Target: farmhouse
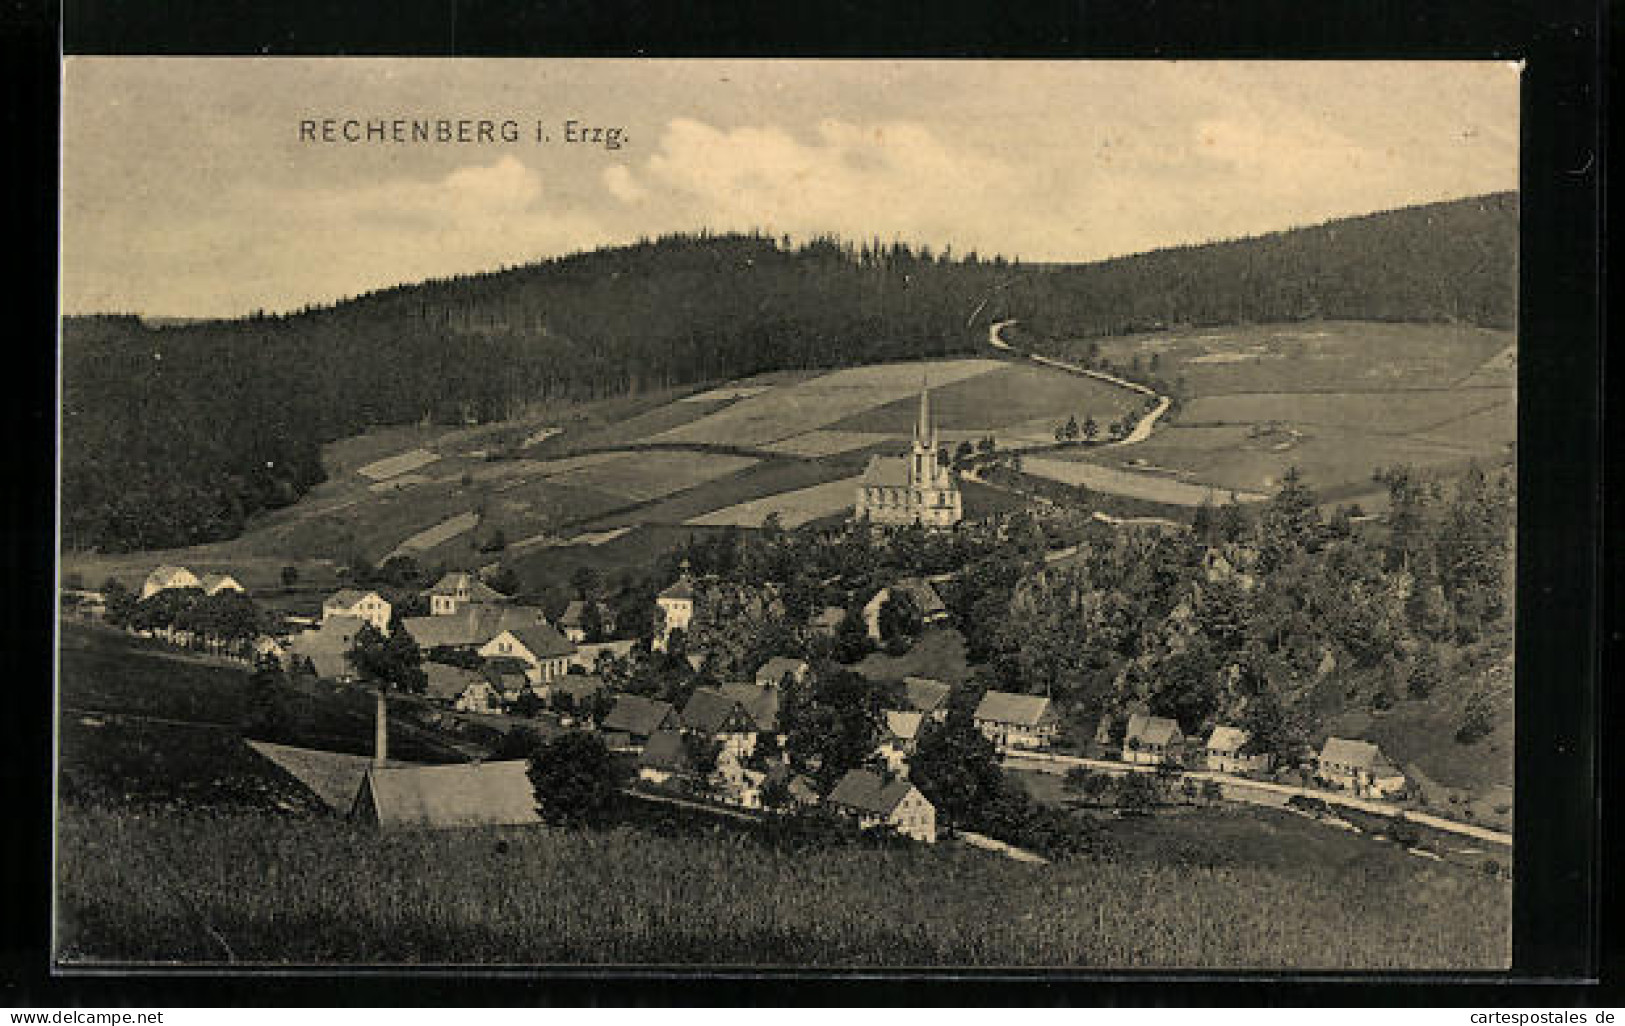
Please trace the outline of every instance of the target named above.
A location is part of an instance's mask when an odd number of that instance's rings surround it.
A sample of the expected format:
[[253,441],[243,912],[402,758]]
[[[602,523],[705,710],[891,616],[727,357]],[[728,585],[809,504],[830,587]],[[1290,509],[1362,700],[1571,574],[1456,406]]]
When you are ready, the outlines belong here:
[[567,672],[570,656],[575,652],[575,646],[550,626],[543,625],[506,629],[479,648],[478,653],[487,658],[517,658],[527,665],[527,679],[534,684],[545,683]]
[[510,702],[518,700],[522,692],[530,688],[530,665],[523,660],[515,657],[486,658],[480,669],[483,679],[489,683],[504,700]]
[[1272,767],[1273,757],[1268,753],[1244,753],[1243,749],[1250,739],[1249,733],[1239,728],[1225,725],[1215,726],[1206,744],[1206,765],[1209,770],[1228,773],[1250,772],[1266,772]]
[[354,617],[371,624],[382,633],[388,633],[392,606],[375,591],[362,591],[355,589],[342,589],[324,600],[322,611],[322,619],[324,623],[331,617]]
[[688,631],[694,612],[696,595],[687,560],[683,560],[679,579],[657,595],[656,602],[660,612],[660,623],[651,647],[658,651],[664,651],[673,632],[679,630]]
[[756,684],[764,686],[777,686],[783,684],[787,675],[795,683],[803,683],[809,671],[809,664],[804,660],[781,656],[775,656],[763,663],[756,673]]
[[403,618],[402,625],[420,649],[426,652],[441,648],[476,650],[505,630],[547,625],[545,615],[538,609],[514,605],[502,605],[491,603],[467,603],[454,612],[428,616]]
[[246,590],[234,577],[224,574],[204,574],[198,581],[206,595],[213,596],[228,591],[246,595]]
[[1317,774],[1331,786],[1351,790],[1357,794],[1386,797],[1403,792],[1406,786],[1406,778],[1381,751],[1376,744],[1366,741],[1329,737],[1317,759]]
[[973,723],[993,744],[1005,747],[1035,748],[1045,746],[1053,741],[1059,730],[1058,718],[1048,697],[989,691],[983,696],[973,714]]
[[1135,713],[1130,716],[1125,734],[1122,754],[1123,762],[1157,765],[1167,761],[1181,761],[1183,754],[1184,736],[1177,722],[1168,718],[1151,716],[1144,713]]
[[[585,642],[588,637],[588,602],[578,599],[569,602],[559,619],[558,625],[563,634],[570,640],[577,643]],[[605,633],[612,633],[616,627],[613,612],[603,602],[593,602],[600,629]]]
[[350,812],[351,819],[385,828],[448,828],[539,824],[535,793],[527,774],[527,762],[517,760],[485,763],[368,767]]
[[919,713],[932,721],[941,722],[946,719],[948,710],[948,699],[952,690],[950,685],[942,681],[931,678],[916,676],[904,676],[903,683],[904,699],[909,709]]
[[860,827],[866,829],[882,825],[890,826],[905,836],[927,843],[935,843],[936,835],[934,806],[909,782],[901,778],[882,779],[877,773],[855,768],[844,775],[827,797],[826,803],[838,812],[856,819]]
[[962,496],[952,470],[942,456],[937,434],[930,416],[928,391],[922,384],[919,413],[910,453],[900,457],[871,457],[858,487],[854,515],[857,521],[884,524],[920,524],[930,527],[948,527],[963,519]]
[[636,744],[645,744],[655,734],[662,731],[676,731],[679,726],[679,718],[673,707],[668,703],[636,695],[623,694],[617,697],[615,703],[600,725],[602,731],[624,733]]
[[425,593],[429,600],[431,616],[446,616],[453,615],[470,604],[500,604],[508,601],[507,597],[485,584],[474,575],[466,572],[453,572],[445,575]]
[[140,590],[139,599],[144,600],[162,591],[176,589],[202,588],[202,582],[190,571],[183,567],[163,565],[154,569],[145,579]]
[[721,743],[725,749],[741,759],[754,750],[759,727],[742,702],[719,689],[697,688],[681,712],[680,720],[682,729],[709,737]]
[[880,610],[896,591],[910,595],[921,616],[922,624],[927,627],[939,624],[947,620],[948,616],[947,608],[933,586],[922,578],[904,578],[876,593],[863,608],[862,612],[868,633],[871,639],[877,642],[883,640],[880,627]]

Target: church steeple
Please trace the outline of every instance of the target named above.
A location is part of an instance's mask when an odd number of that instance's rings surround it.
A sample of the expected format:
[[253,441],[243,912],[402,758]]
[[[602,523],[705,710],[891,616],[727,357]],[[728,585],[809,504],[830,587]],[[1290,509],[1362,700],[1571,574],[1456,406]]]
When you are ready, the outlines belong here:
[[928,384],[925,376],[922,372],[922,380],[918,421],[915,431],[915,443],[922,446],[928,445],[932,440],[933,431],[930,419]]

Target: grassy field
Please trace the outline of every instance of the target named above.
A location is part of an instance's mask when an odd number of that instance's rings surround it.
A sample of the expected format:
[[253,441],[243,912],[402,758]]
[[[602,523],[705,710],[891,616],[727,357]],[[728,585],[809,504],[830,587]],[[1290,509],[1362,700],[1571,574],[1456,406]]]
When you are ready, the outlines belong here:
[[698,526],[721,526],[760,527],[768,515],[777,513],[784,527],[793,527],[852,509],[860,478],[847,478],[822,483],[722,508],[691,518],[686,523]]
[[[931,389],[931,409],[936,425],[945,433],[965,432],[994,435],[1006,441],[1000,430],[1035,420],[1049,425],[1048,438],[1053,439],[1054,426],[1074,414],[1081,424],[1090,415],[1103,425],[1139,408],[1139,397],[1125,390],[1097,380],[1048,370],[1027,364],[1009,363],[986,373]],[[876,432],[900,438],[910,437],[918,414],[917,396],[911,396],[853,415],[832,425],[836,431]]]
[[[1221,503],[1228,497],[1224,491],[1216,493],[1213,485],[1185,481],[1162,474],[1130,471],[1088,462],[1026,456],[1023,460],[1023,472],[1073,485],[1082,485],[1095,490],[1161,504],[1194,507],[1206,501]],[[1265,498],[1264,494],[1244,491],[1236,495],[1241,502],[1258,501]]]
[[587,833],[528,829],[379,835],[336,820],[229,814],[159,817],[69,808],[61,823],[59,959],[69,962],[184,960],[247,962],[730,964],[820,966],[988,966],[1390,969],[1498,968],[1507,964],[1507,886],[1449,869],[1413,866],[1383,850],[1330,866],[1283,857],[1277,866],[1206,866],[1142,859],[1029,866],[952,846],[890,851],[852,848],[788,855],[727,834],[668,838],[629,828]]
[[[838,465],[822,461],[779,460],[764,461],[735,474],[708,482],[692,491],[672,496],[634,510],[594,518],[588,525],[592,530],[646,524],[682,524],[717,510],[850,477],[852,470]],[[752,526],[759,526],[759,519]]]

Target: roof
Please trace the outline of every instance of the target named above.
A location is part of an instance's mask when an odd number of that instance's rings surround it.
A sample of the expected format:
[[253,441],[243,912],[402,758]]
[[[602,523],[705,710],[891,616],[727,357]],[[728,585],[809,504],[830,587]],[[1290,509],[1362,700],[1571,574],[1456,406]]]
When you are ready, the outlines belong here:
[[777,729],[782,690],[777,686],[739,682],[722,684],[719,690],[726,696],[740,703],[760,731],[773,731]]
[[860,769],[849,770],[830,793],[827,800],[831,803],[888,817],[914,787],[907,780],[899,777],[886,781],[872,771]]
[[454,572],[444,575],[426,594],[433,596],[455,596],[460,590],[466,592],[468,600],[472,602],[491,602],[495,603],[507,601],[506,596],[487,585],[476,576],[466,572]]
[[681,721],[684,727],[709,734],[723,733],[730,726],[729,720],[737,714],[747,720],[753,719],[741,702],[718,689],[697,688],[681,711]]
[[[246,745],[296,779],[332,810],[346,814],[352,807],[361,783],[373,761],[372,756],[296,747],[255,740],[247,740]],[[403,765],[398,762],[385,765]]]
[[809,779],[805,776],[794,772],[789,765],[779,762],[770,766],[762,781],[762,787],[781,782],[785,783],[792,798],[803,804],[816,804],[820,800],[817,790]]
[[[583,627],[588,604],[583,600],[578,599],[569,601],[558,622],[562,626]],[[607,621],[611,616],[611,611],[603,602],[594,603],[599,612],[600,619]]]
[[781,683],[785,675],[790,674],[799,678],[806,673],[809,667],[805,660],[782,656],[775,656],[764,662],[757,672],[756,679],[759,684],[774,685]]
[[427,678],[427,691],[431,696],[448,700],[456,699],[470,685],[484,680],[482,674],[476,671],[434,662],[423,662],[422,667]]
[[973,715],[972,719],[1032,727],[1037,726],[1050,710],[1050,701],[1047,697],[1017,694],[997,691],[989,691],[984,694]]
[[606,689],[607,685],[600,676],[584,674],[567,674],[552,679],[547,685],[552,694],[567,694],[577,701],[588,698],[597,693]]
[[905,676],[902,682],[905,698],[910,708],[923,713],[932,713],[944,705],[953,690],[949,684],[936,679],[916,676]]
[[382,598],[375,592],[349,588],[340,590],[327,598],[323,604],[324,608],[351,608],[364,599],[372,597]]
[[545,615],[537,608],[474,602],[461,607],[456,613],[433,616],[411,617],[403,620],[403,625],[420,648],[480,646],[504,631],[520,627],[546,624]]
[[554,628],[545,624],[534,624],[525,626],[507,629],[507,633],[514,637],[526,650],[539,659],[569,656],[575,652],[575,645]]
[[691,600],[695,597],[695,593],[691,578],[685,573],[675,582],[659,593],[657,598],[665,598],[685,600]]
[[358,617],[340,614],[329,617],[320,626],[291,636],[286,649],[295,656],[309,659],[319,677],[334,678],[352,675],[353,669],[344,656],[353,645],[355,637],[366,622]]
[[242,584],[229,574],[204,574],[199,579],[202,586],[206,592],[212,593],[219,588],[228,584],[240,589]]
[[356,795],[351,815],[387,827],[418,827],[439,828],[531,824],[540,822],[534,791],[523,759],[497,762],[369,768]]
[[196,576],[186,568],[172,565],[160,565],[150,572],[146,579],[146,583],[155,584],[165,583],[179,577],[184,577],[196,580]]
[[910,485],[908,457],[885,457],[876,455],[871,457],[865,468],[861,483],[866,486],[906,487]]
[[593,667],[600,655],[610,653],[618,657],[625,657],[637,646],[637,639],[625,639],[615,641],[578,643],[574,659],[584,666]]
[[1328,737],[1319,757],[1321,761],[1373,771],[1400,773],[1383,754],[1375,743],[1369,741]]
[[892,736],[904,741],[911,741],[917,738],[924,718],[920,712],[888,710],[884,714],[886,731]]
[[1224,752],[1239,751],[1249,738],[1249,733],[1239,728],[1223,725],[1219,725],[1214,728],[1206,744],[1209,749]]
[[676,772],[688,771],[693,768],[686,748],[683,743],[683,736],[679,731],[665,730],[653,733],[638,760],[638,766]]
[[1125,735],[1125,742],[1133,740],[1152,745],[1168,745],[1176,736],[1183,737],[1177,722],[1168,718],[1150,716],[1142,712],[1131,715]]
[[615,704],[599,726],[606,731],[622,731],[636,737],[648,737],[654,734],[665,720],[674,713],[673,706],[666,702],[635,695],[624,694],[617,697]]

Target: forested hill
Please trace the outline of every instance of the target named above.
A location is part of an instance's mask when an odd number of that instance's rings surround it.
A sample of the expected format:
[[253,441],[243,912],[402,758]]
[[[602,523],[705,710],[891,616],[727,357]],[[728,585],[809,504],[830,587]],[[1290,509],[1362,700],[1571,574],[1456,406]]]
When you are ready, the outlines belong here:
[[1408,320],[1459,319],[1497,327],[1512,324],[1518,198],[1501,194],[1352,219],[1248,240],[1172,249],[1082,266],[1031,265],[875,243],[859,245],[823,238],[797,247],[765,235],[684,235],[554,259],[519,268],[397,287],[322,308],[226,321],[150,326],[133,317],[66,317],[63,327],[63,539],[66,546],[114,551],[176,546],[233,536],[254,511],[291,502],[322,477],[318,446],[376,424],[501,418],[536,397],[595,397],[784,368],[836,366],[971,351],[983,343],[990,321],[1012,316],[1049,335],[1112,334],[1172,325],[1329,318]]

